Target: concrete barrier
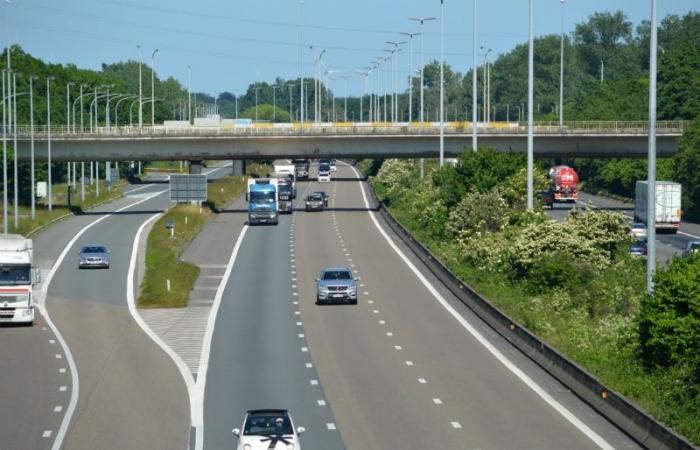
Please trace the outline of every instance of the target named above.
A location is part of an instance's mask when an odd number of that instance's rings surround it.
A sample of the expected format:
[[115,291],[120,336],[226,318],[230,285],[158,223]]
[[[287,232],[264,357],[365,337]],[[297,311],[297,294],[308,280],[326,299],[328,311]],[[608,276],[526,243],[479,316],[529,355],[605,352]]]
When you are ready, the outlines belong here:
[[632,402],[604,385],[579,365],[567,358],[512,319],[471,288],[452,272],[431,252],[413,237],[411,233],[397,221],[378,199],[374,190],[370,188],[374,211],[378,211],[385,222],[422,262],[458,299],[507,340],[615,425],[644,447],[650,449],[699,450],[685,438],[656,420]]

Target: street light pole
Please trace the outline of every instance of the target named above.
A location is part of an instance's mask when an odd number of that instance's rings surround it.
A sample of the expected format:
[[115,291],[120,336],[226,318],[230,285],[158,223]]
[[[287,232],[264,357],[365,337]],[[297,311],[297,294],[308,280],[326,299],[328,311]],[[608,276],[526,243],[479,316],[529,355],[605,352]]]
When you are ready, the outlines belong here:
[[50,212],[52,209],[52,173],[51,150],[51,116],[50,93],[50,82],[53,77],[47,77],[47,149],[48,171],[48,208]]
[[[18,228],[18,168],[17,135],[17,95],[16,80],[17,74],[15,71],[12,75],[12,88],[14,92],[12,102],[13,136],[14,164],[14,206],[13,210],[14,214],[14,229]],[[49,168],[49,174],[50,172],[50,166]]]
[[192,65],[188,64],[188,115],[188,121],[191,125],[192,123],[192,113],[191,94],[191,66]]
[[444,0],[441,0],[441,9],[440,22],[441,26],[440,37],[440,147],[439,164],[441,168],[444,164]]
[[413,45],[412,41],[414,36],[422,34],[420,33],[402,32],[404,33],[400,33],[409,37],[409,54],[410,52],[409,61],[409,75],[409,113],[408,117],[409,125],[412,121],[412,111],[413,89],[413,85],[412,81],[414,72],[413,69]]
[[[137,45],[137,49],[139,50],[139,108],[138,113],[139,125],[139,129],[141,129],[143,125],[143,121],[142,98],[143,94],[142,83],[142,65],[143,65],[141,49],[140,45]],[[81,106],[82,109],[82,103]]]
[[29,81],[30,114],[30,138],[31,142],[30,147],[30,172],[31,194],[31,216],[32,220],[35,219],[35,153],[34,130],[33,100],[33,80],[38,77],[30,76]]
[[657,91],[657,54],[658,50],[657,43],[657,0],[651,0],[651,28],[650,52],[649,109],[648,168],[647,216],[648,242],[647,269],[646,284],[648,293],[652,295],[654,288],[653,278],[656,267],[656,225],[656,139]]
[[[303,27],[302,29],[303,21],[303,10],[304,0],[300,0],[299,5],[299,19],[300,23],[299,30],[299,61],[300,83],[300,119],[302,133],[304,126],[305,102],[304,87],[303,62]],[[291,108],[291,99],[290,101],[290,110]]]
[[476,52],[477,32],[477,0],[473,0],[473,40],[472,45],[473,53],[472,57],[473,63],[472,86],[472,151],[476,152],[478,148],[477,134],[478,130],[478,126],[477,121],[478,121],[477,102],[477,56]]
[[560,59],[560,91],[559,114],[559,121],[560,127],[563,127],[563,104],[564,82],[564,6],[565,0],[560,0],[561,6],[561,18]]
[[154,82],[155,66],[154,60],[155,56],[158,52],[158,49],[155,49],[152,54],[151,78],[151,95],[153,99],[151,110],[151,127],[154,127],[154,123],[155,99]]
[[7,112],[8,108],[9,98],[6,99],[6,72],[9,78],[9,70],[2,69],[2,99],[3,113],[2,130],[3,152],[3,234],[8,235],[8,207],[7,184],[7,122],[8,116]]
[[534,0],[529,0],[529,38],[528,69],[528,126],[527,149],[527,210],[534,210],[534,192],[533,180],[534,150],[533,123],[534,81],[534,42],[533,38],[534,18]]
[[[488,60],[488,55],[493,50],[489,48],[485,53],[484,58],[483,79],[482,84],[483,82],[483,121],[485,125],[488,121],[488,117],[489,115],[488,111],[487,88],[487,82],[488,74],[487,76]],[[481,46],[481,50],[485,50],[485,47]]]

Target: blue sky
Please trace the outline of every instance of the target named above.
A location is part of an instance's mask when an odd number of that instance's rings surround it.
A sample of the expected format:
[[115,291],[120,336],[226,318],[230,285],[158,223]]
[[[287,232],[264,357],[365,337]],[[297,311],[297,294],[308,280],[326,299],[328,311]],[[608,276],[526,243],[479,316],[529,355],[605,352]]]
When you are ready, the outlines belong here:
[[[187,65],[192,64],[192,90],[213,94],[223,91],[244,90],[251,81],[260,80],[270,81],[276,76],[291,78],[299,75],[298,44],[299,0],[60,0],[12,0],[0,6],[0,39],[18,43],[28,52],[54,63],[73,63],[80,67],[98,69],[100,64],[138,58],[137,45],[141,44],[144,59],[149,60],[153,49],[158,48],[155,65],[159,74],[177,78],[187,87]],[[349,70],[365,66],[382,53],[387,41],[395,41],[402,37],[397,33],[418,31],[418,25],[408,20],[412,16],[440,16],[440,0],[303,0],[305,76],[314,76],[309,45],[327,49],[325,60],[329,67]],[[478,0],[478,45],[492,48],[495,53],[504,53],[527,39],[528,0]],[[445,0],[446,61],[462,73],[471,67],[472,0]],[[567,31],[596,11],[622,10],[635,25],[650,15],[650,0],[566,0],[564,26]],[[561,20],[561,0],[535,0],[535,35],[559,33]],[[659,0],[659,15],[682,14],[700,8],[698,0]],[[439,21],[425,24],[425,46],[426,62],[439,57]],[[408,52],[399,57],[404,80],[408,73]],[[361,92],[361,80],[356,77],[350,81],[351,94]],[[415,57],[418,62],[419,37],[415,37]]]

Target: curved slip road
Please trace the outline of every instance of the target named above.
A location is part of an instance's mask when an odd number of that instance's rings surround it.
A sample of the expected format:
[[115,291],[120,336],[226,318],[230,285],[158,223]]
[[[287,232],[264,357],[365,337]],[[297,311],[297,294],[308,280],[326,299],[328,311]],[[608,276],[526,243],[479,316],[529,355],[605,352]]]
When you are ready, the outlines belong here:
[[[3,346],[0,367],[6,381],[0,391],[0,420],[13,426],[3,428],[0,438],[0,448],[27,449],[54,448],[63,418],[71,418],[63,448],[108,449],[137,448],[185,448],[189,429],[189,412],[186,391],[175,366],[141,331],[131,319],[126,306],[126,276],[134,234],[142,222],[168,206],[167,194],[153,195],[167,188],[167,183],[127,188],[126,197],[79,216],[61,221],[35,236],[35,256],[46,283],[51,268],[65,247],[80,230],[102,218],[79,238],[55,273],[45,303],[50,315],[69,347],[76,363],[80,388],[77,408],[72,416],[67,414],[74,387],[69,362],[50,329],[39,314],[33,328],[11,328],[0,330],[12,332],[13,345]],[[105,243],[113,250],[112,267],[109,271],[78,271],[76,251],[85,243]]]
[[[204,394],[204,423],[203,444],[205,449],[233,448],[236,442],[230,430],[235,427],[240,427],[246,410],[261,408],[288,408],[296,426],[304,426],[308,431],[301,437],[303,449],[331,450],[344,448],[308,350],[303,323],[299,316],[294,249],[295,215],[282,215],[278,226],[256,226],[248,228],[241,242],[232,273],[225,286],[214,328]],[[299,199],[303,198],[304,190],[299,188]]]
[[[333,209],[323,213],[297,213],[296,238],[296,258],[301,313],[311,354],[345,444],[351,449],[422,448],[466,449],[553,449],[638,448],[635,444],[496,334],[453,297],[403,248],[404,253],[446,300],[447,304],[461,316],[537,388],[552,398],[550,403],[499,360],[438,302],[376,228],[366,208],[356,177],[349,168],[339,166],[338,177],[346,180],[322,186],[332,195]],[[314,279],[321,267],[333,264],[351,264],[361,277],[359,306],[315,306],[314,301]],[[553,408],[552,401],[568,412],[568,418]]]

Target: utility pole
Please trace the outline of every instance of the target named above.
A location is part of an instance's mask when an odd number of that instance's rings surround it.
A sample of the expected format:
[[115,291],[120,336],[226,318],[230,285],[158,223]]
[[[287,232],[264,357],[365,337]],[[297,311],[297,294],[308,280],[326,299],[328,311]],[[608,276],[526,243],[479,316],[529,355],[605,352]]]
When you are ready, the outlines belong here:
[[560,0],[561,6],[561,18],[560,59],[560,90],[559,113],[559,121],[560,127],[563,127],[563,109],[564,81],[564,6],[565,0]]
[[155,122],[154,121],[155,99],[154,81],[155,67],[154,59],[156,54],[158,53],[158,49],[155,49],[152,55],[151,79],[151,93],[152,97],[151,118],[151,127],[154,127]]
[[[13,137],[14,161],[14,206],[13,210],[14,214],[14,229],[18,228],[18,178],[18,166],[17,123],[17,93],[16,82],[17,72],[13,72],[12,77],[12,82],[13,96],[12,101]],[[49,168],[49,174],[50,172],[50,166]]]
[[[300,23],[299,30],[299,61],[300,83],[300,115],[301,131],[303,134],[304,125],[305,117],[304,119],[305,111],[304,79],[303,70],[303,10],[304,0],[300,0],[299,5],[299,19]],[[290,110],[291,108],[291,100],[290,102]]]
[[[30,172],[31,194],[31,216],[32,220],[35,219],[35,152],[34,129],[33,99],[33,80],[38,77],[30,76],[29,81],[30,114]],[[68,117],[70,117],[69,113]]]
[[421,33],[404,32],[400,33],[409,37],[409,54],[410,52],[409,61],[410,59],[409,66],[409,111],[408,118],[409,124],[411,123],[413,118],[412,114],[413,96],[413,85],[412,81],[414,72],[413,69],[413,45],[412,41],[414,36],[420,35]]
[[187,65],[188,71],[188,116],[187,114],[189,124],[191,125],[192,123],[192,114],[191,93],[191,65],[189,64]]
[[7,138],[8,116],[7,112],[8,108],[9,98],[6,98],[6,72],[9,78],[9,70],[3,69],[2,72],[2,100],[3,112],[2,131],[3,153],[3,234],[8,235],[8,210],[7,181]]
[[48,208],[50,212],[52,209],[52,173],[51,150],[51,116],[50,93],[50,82],[53,77],[47,77],[47,149],[48,171]]
[[[139,108],[138,113],[139,125],[139,129],[141,129],[143,125],[143,110],[142,105],[143,101],[142,96],[143,96],[142,81],[142,56],[141,49],[140,45],[136,45],[139,52]],[[81,101],[81,129],[82,127],[82,99]]]

